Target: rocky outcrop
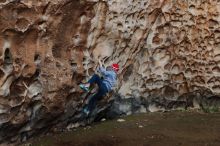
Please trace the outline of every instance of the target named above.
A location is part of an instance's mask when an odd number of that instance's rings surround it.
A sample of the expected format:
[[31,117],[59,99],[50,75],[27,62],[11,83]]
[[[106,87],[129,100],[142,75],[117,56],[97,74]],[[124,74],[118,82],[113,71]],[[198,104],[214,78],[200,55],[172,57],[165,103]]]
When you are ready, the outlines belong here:
[[54,127],[64,127],[76,122],[82,117],[76,113],[81,108],[78,104],[82,93],[78,87],[79,82],[87,80],[89,76],[93,74],[99,57],[107,65],[117,61],[121,67],[118,77],[119,82],[116,91],[119,95],[115,103],[111,104],[114,108],[106,113],[130,114],[134,112],[153,111],[172,109],[183,107],[219,106],[220,80],[219,76],[220,48],[220,1],[153,0],[105,0],[101,1],[95,0],[31,0],[0,0],[0,129],[0,143],[6,141],[11,142],[22,141],[29,137],[42,133]]

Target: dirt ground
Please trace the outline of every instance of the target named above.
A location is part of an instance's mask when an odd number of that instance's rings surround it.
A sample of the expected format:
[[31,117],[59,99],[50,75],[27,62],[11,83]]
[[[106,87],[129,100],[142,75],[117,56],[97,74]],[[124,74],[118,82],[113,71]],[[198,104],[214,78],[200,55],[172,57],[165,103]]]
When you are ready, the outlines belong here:
[[31,143],[32,146],[220,146],[220,113],[210,114],[192,112],[171,112],[167,113],[151,113],[134,115],[126,117],[120,117],[126,121],[120,122],[116,120],[118,119],[106,121],[82,128],[78,128],[70,132],[67,132],[50,136],[46,136],[34,140]]

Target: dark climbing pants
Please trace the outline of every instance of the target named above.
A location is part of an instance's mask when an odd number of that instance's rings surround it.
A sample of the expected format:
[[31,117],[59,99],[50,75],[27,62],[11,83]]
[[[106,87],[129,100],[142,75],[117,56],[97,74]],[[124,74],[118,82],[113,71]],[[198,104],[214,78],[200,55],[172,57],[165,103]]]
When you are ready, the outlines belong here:
[[92,111],[95,107],[98,100],[99,100],[104,96],[105,96],[108,91],[104,83],[103,84],[103,80],[96,74],[94,74],[90,80],[87,82],[91,84],[95,83],[97,84],[99,88],[97,93],[93,96],[92,96],[90,100],[89,99],[88,107],[87,107],[89,111]]

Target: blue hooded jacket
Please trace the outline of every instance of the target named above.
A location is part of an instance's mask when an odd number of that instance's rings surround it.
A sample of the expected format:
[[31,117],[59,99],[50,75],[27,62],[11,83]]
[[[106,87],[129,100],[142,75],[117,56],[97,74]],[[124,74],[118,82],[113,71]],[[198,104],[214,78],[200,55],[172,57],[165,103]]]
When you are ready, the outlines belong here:
[[115,71],[112,70],[108,71],[104,68],[103,67],[99,67],[98,70],[103,76],[104,80],[103,78],[103,85],[104,83],[107,88],[108,92],[112,90],[112,89],[116,84],[117,80],[117,76],[115,72]]

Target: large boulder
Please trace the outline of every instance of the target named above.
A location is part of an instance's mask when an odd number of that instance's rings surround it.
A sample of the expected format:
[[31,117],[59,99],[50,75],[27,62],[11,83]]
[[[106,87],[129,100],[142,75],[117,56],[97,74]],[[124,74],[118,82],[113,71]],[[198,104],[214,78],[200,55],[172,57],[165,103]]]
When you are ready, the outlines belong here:
[[0,143],[24,141],[28,138],[56,129],[61,129],[85,120],[84,116],[80,113],[82,108],[80,104],[82,93],[77,84],[84,82],[94,73],[99,59],[107,58],[103,61],[107,66],[114,62],[119,64],[121,68],[118,75],[118,83],[116,90],[115,102],[106,102],[94,112],[91,121],[105,117],[113,117],[117,115],[149,111],[163,111],[179,108],[215,106],[219,107],[220,79],[220,1],[212,1],[158,0],[50,0],[0,0],[0,130]]

